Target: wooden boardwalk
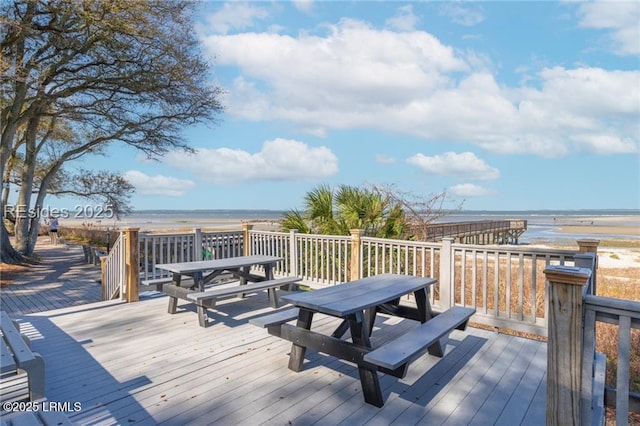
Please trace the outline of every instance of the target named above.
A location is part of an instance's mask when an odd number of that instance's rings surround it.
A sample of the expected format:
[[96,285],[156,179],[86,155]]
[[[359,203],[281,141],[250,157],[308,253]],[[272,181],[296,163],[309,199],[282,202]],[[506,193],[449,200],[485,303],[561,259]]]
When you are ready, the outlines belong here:
[[57,309],[70,306],[77,306],[101,300],[100,270],[99,266],[86,264],[81,246],[60,244],[54,247],[44,242],[49,239],[40,237],[35,250],[42,260],[42,264],[30,266],[29,270],[15,275],[12,279],[12,285],[0,287],[0,301],[1,309],[7,312],[10,316],[14,316]]
[[[44,357],[46,365],[46,395],[50,401],[80,403],[81,411],[68,413],[74,422],[84,425],[140,424],[145,425],[235,425],[317,425],[500,424],[543,424],[545,419],[546,344],[469,327],[466,332],[454,331],[445,344],[446,356],[441,359],[426,355],[412,364],[404,380],[381,374],[385,406],[377,408],[364,403],[355,365],[308,350],[304,370],[298,374],[287,369],[290,344],[247,322],[249,318],[272,311],[267,304],[266,291],[243,300],[234,298],[222,301],[209,315],[213,323],[207,328],[199,327],[194,305],[183,304],[176,315],[166,314],[168,298],[158,295],[130,304],[115,301],[101,302],[19,316],[22,328],[31,337],[33,349]],[[415,322],[380,315],[372,337],[374,342],[389,339],[388,324],[400,321],[400,327],[415,327]],[[315,327],[333,329],[337,324],[335,319],[320,316]]]

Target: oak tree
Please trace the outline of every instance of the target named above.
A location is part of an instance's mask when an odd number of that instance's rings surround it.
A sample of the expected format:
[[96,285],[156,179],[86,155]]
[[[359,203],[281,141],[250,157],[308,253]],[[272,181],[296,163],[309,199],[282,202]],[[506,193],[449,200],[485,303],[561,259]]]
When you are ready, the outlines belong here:
[[[109,144],[129,145],[152,158],[157,158],[174,149],[192,150],[180,134],[181,128],[197,123],[215,124],[223,108],[220,101],[221,89],[212,84],[209,65],[201,56],[193,27],[193,16],[199,6],[197,2],[172,0],[46,0],[16,0],[0,4],[0,176],[6,178],[12,174],[20,182],[16,204],[27,210],[38,208],[49,193],[70,190],[62,187],[64,166],[89,155],[101,155]],[[4,220],[0,225],[1,260],[6,263],[20,260],[20,254],[32,255],[39,221],[15,216],[15,248],[11,246]],[[89,196],[97,196],[111,185],[127,185],[99,174],[92,184],[81,185]],[[4,214],[7,201],[2,197],[0,206]]]

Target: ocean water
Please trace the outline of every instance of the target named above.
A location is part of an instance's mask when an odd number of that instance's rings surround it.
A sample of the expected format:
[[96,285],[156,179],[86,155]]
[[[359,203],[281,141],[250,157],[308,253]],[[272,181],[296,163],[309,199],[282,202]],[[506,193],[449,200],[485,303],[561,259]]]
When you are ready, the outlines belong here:
[[[533,243],[544,240],[592,238],[600,239],[609,238],[640,239],[640,210],[626,210],[613,209],[609,210],[538,210],[516,211],[461,211],[443,217],[439,222],[458,222],[488,220],[505,220],[512,219],[527,220],[527,229],[520,239],[520,243]],[[563,232],[563,228],[577,227],[586,231],[590,228],[593,232],[576,233],[572,232]],[[609,234],[606,230],[614,231]]]
[[[534,243],[541,240],[591,238],[617,238],[640,239],[640,210],[539,210],[517,211],[483,211],[485,210],[452,212],[437,220],[437,222],[462,222],[488,220],[501,220],[514,219],[527,220],[528,226],[527,230],[520,239],[520,243]],[[275,225],[286,211],[279,210],[139,210],[118,219],[104,218],[90,222],[95,226],[107,226],[113,228],[123,228],[129,226],[138,227],[142,230],[175,229],[182,228],[203,228],[207,227],[236,229],[240,228],[243,222],[265,222]],[[563,226],[591,227],[598,230],[592,233],[586,232],[581,234],[561,232]],[[616,232],[609,233],[603,232],[603,229],[610,229]]]

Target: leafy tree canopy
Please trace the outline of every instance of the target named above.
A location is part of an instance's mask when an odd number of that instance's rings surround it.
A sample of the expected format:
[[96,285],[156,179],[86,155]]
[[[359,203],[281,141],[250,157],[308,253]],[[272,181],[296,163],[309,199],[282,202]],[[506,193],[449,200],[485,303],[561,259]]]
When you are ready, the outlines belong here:
[[[192,150],[179,133],[184,126],[203,122],[215,124],[217,115],[222,111],[220,88],[211,84],[208,64],[200,55],[198,41],[193,32],[192,16],[198,6],[197,2],[174,0],[41,0],[16,0],[0,3],[0,175],[6,183],[19,183],[19,193],[16,203],[28,209],[32,204],[42,205],[47,194],[74,191],[92,196],[105,195],[101,199],[106,203],[112,190],[117,189],[121,207],[126,208],[126,199],[131,192],[124,182],[105,172],[92,173],[91,183],[63,177],[63,165],[88,155],[102,154],[108,144],[125,144],[141,151],[151,158],[157,158],[174,149]],[[32,252],[38,227],[37,221],[16,217],[16,251],[28,255]],[[0,225],[2,261],[11,261],[17,258],[2,221]],[[3,212],[6,200],[3,196],[1,205]]]

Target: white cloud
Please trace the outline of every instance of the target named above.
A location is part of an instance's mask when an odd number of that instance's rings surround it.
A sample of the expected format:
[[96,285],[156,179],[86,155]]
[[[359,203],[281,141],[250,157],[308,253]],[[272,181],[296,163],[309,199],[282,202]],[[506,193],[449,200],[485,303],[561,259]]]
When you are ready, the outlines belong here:
[[[640,72],[608,70],[592,67],[572,68],[556,67],[543,69],[518,86],[499,84],[491,71],[490,61],[481,53],[459,51],[444,44],[427,32],[379,30],[362,21],[344,19],[334,25],[327,25],[327,35],[302,34],[295,36],[267,33],[207,36],[203,41],[210,52],[217,53],[217,65],[239,66],[243,75],[234,80],[226,105],[229,114],[256,121],[279,121],[291,123],[292,128],[325,137],[331,129],[374,129],[394,134],[407,134],[431,141],[472,143],[490,152],[561,156],[573,152],[588,151],[600,154],[640,152],[637,118],[640,114]],[[617,141],[613,144],[593,143],[605,139]]]
[[304,12],[310,12],[313,7],[314,1],[312,0],[292,0],[292,2],[295,8]]
[[297,181],[322,179],[337,173],[338,169],[337,157],[326,147],[311,147],[304,143],[298,141],[278,138],[264,143],[261,151],[256,153],[250,153],[246,151],[227,148],[209,149],[203,148],[197,149],[195,155],[182,152],[174,152],[167,156],[164,161],[169,165],[190,170],[203,180],[217,184],[235,184],[244,182],[263,181]]
[[499,178],[500,174],[499,170],[490,166],[471,152],[464,152],[459,154],[452,152],[447,152],[441,155],[429,156],[419,153],[407,159],[407,163],[417,167],[424,173],[428,175],[449,176],[454,176],[466,179],[487,180],[491,180]]
[[397,15],[386,20],[386,25],[390,28],[401,31],[410,31],[414,30],[416,25],[418,21],[418,17],[413,13],[413,9],[412,5],[406,5],[398,8],[398,13]]
[[485,20],[484,13],[479,5],[472,6],[467,3],[463,6],[462,2],[447,2],[440,5],[440,14],[451,18],[452,22],[464,26],[470,27],[478,24]]
[[159,175],[151,176],[145,174],[139,171],[131,170],[123,174],[124,178],[131,183],[135,187],[138,194],[145,195],[160,195],[172,197],[178,197],[184,195],[187,191],[195,186],[195,183],[189,180],[180,179],[168,176]]
[[472,197],[483,196],[492,194],[492,191],[477,185],[469,183],[454,185],[447,190],[452,195],[459,197]]
[[376,154],[375,159],[377,163],[386,164],[392,164],[396,162],[396,158],[382,154]]
[[593,1],[579,3],[577,12],[580,19],[580,26],[587,28],[610,30],[608,48],[618,55],[636,55],[640,54],[640,8],[640,2],[634,1]]
[[236,29],[252,28],[256,19],[264,19],[268,16],[268,12],[264,9],[248,3],[230,2],[224,4],[218,12],[211,14],[207,17],[208,29],[221,34],[225,34],[231,30]]

